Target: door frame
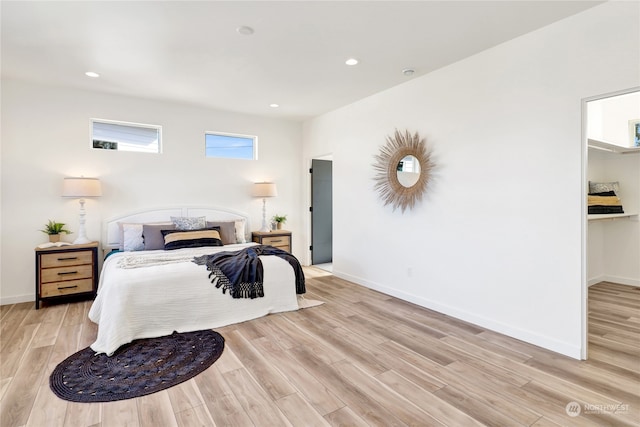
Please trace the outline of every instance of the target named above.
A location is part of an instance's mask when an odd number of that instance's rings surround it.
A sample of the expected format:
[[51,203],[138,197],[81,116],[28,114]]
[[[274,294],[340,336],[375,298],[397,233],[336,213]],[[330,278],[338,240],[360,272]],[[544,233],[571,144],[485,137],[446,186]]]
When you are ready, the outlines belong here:
[[[587,198],[583,196],[581,230],[582,235],[581,256],[582,260],[581,271],[581,328],[582,332],[581,341],[581,359],[588,360],[588,292],[589,288],[588,283],[588,211]],[[640,86],[583,98],[581,102],[581,117],[582,121],[581,138],[581,150],[582,174],[581,187],[582,195],[588,194],[588,136],[587,132],[588,126],[588,115],[587,106],[588,102],[619,96],[640,91]]]

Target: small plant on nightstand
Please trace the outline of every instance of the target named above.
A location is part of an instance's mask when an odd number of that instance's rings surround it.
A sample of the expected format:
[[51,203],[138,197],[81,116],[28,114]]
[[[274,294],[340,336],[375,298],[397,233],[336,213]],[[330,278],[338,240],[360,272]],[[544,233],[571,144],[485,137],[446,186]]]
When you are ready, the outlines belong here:
[[277,229],[282,229],[282,225],[286,222],[287,216],[285,215],[280,215],[276,214],[272,219],[277,225]]
[[50,242],[58,242],[60,239],[60,233],[70,234],[72,232],[64,228],[66,224],[57,222],[56,221],[48,220],[48,222],[41,231],[49,236]]

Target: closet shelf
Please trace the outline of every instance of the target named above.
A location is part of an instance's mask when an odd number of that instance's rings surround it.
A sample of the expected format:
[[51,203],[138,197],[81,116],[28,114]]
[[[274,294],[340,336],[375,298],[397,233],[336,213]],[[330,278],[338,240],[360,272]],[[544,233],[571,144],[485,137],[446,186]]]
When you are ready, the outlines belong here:
[[612,220],[622,218],[627,218],[634,221],[639,221],[639,213],[623,213],[621,214],[588,214],[588,221],[607,220]]
[[623,154],[640,153],[640,147],[625,147],[613,144],[604,141],[588,138],[588,147],[595,149],[609,152]]

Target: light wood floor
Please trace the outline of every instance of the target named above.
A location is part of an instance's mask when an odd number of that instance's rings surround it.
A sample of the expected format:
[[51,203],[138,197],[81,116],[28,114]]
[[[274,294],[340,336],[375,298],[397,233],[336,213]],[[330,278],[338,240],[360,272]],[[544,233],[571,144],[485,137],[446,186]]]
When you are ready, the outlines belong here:
[[307,269],[309,298],[324,300],[324,305],[295,312],[278,314],[217,330],[227,339],[224,354],[211,368],[189,381],[165,391],[137,399],[101,404],[70,403],[59,399],[48,388],[48,376],[59,361],[93,342],[97,328],[86,318],[91,302],[56,305],[35,311],[32,302],[0,307],[1,330],[0,369],[0,426],[154,426],[367,426],[441,425],[454,426],[617,426],[640,425],[640,289],[607,283],[597,284],[590,289],[590,360],[580,362],[340,280],[321,270]]

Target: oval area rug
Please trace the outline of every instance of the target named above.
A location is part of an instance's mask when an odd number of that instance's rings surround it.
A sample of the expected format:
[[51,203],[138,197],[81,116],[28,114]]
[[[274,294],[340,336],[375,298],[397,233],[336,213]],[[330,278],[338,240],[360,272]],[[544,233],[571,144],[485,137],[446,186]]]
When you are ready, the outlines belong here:
[[88,347],[68,357],[56,367],[50,377],[50,388],[61,399],[76,402],[106,402],[133,398],[142,396],[166,389],[192,378],[212,365],[222,354],[224,347],[224,338],[212,329],[194,332],[178,333],[162,337],[136,340],[119,348],[110,358],[104,354],[97,354]]

